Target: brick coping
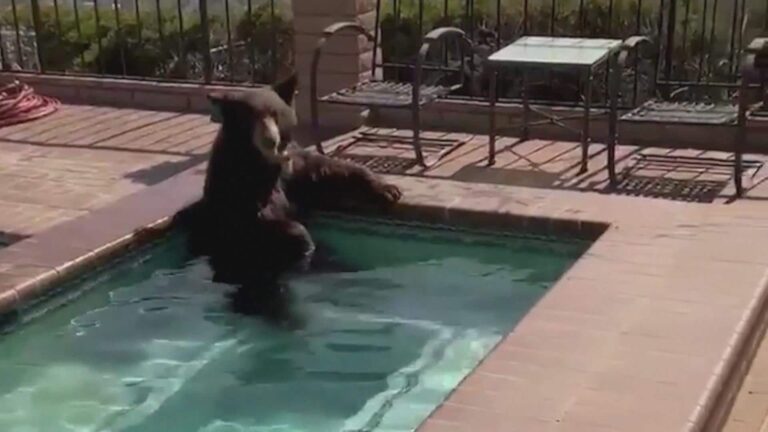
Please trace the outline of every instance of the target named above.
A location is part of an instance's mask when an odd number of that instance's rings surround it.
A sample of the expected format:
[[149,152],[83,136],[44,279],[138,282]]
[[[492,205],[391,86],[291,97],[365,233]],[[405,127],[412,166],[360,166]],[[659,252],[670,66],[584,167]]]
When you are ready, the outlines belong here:
[[[174,214],[199,198],[203,182],[202,173],[193,169],[180,174],[157,185],[144,189],[88,214],[59,224],[36,235],[10,244],[0,250],[0,315],[12,312],[24,304],[44,294],[53,288],[116,258],[161,236],[171,229],[171,220]],[[435,224],[447,224],[455,226],[554,236],[593,241],[607,229],[607,225],[588,221],[535,216],[505,215],[464,208],[453,208],[406,203],[386,215],[360,215],[385,217],[392,220],[413,221]]]
[[[574,192],[531,189],[409,177],[386,176],[405,190],[406,204],[392,216],[432,222],[512,229],[599,239],[559,280],[523,319],[427,419],[419,431],[508,430],[509,424],[527,430],[719,430],[764,330],[766,254],[744,251],[744,246],[768,237],[768,223],[762,223],[755,205],[710,206]],[[156,237],[169,227],[170,216],[199,197],[204,173],[197,167],[105,207],[0,250],[0,311],[11,311],[73,277]]]

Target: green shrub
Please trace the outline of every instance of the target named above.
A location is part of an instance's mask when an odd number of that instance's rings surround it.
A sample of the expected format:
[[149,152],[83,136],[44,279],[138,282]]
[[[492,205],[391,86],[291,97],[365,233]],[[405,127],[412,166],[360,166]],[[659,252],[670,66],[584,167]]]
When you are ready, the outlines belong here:
[[[244,42],[246,49],[237,51],[239,57],[236,61],[250,66],[252,56],[254,63],[252,68],[254,73],[253,79],[258,82],[270,81],[273,76],[283,76],[293,69],[294,60],[293,53],[294,33],[292,23],[284,19],[280,11],[275,11],[274,20],[269,4],[263,4],[253,8],[250,16],[246,13],[237,23],[234,30],[236,40]],[[253,54],[248,53],[252,48]]]
[[[423,12],[423,31],[419,32],[418,15],[418,0],[400,0],[397,19],[392,0],[384,1],[382,25],[382,54],[386,62],[412,61],[418,49],[419,37],[430,29],[442,25],[460,26],[465,29],[485,27],[498,31],[503,43],[508,43],[526,33],[532,35],[548,35],[625,38],[635,34],[649,36],[658,46],[658,36],[659,2],[643,1],[642,7],[638,12],[638,0],[583,0],[583,10],[579,10],[580,0],[555,0],[554,11],[550,0],[529,0],[526,23],[523,19],[523,1],[502,1],[501,28],[497,28],[496,1],[476,1],[471,21],[465,17],[464,1],[449,0],[447,15],[441,1],[425,1]],[[702,19],[703,11],[700,3],[692,0],[676,0],[678,9],[671,68],[673,79],[686,80],[702,78],[715,79],[732,79],[734,66],[723,61],[731,57],[730,43],[731,13],[719,8],[714,38],[711,32],[712,11],[710,6],[706,20]],[[765,14],[761,7],[757,12],[753,4],[749,9],[751,19],[744,37],[746,42],[761,33]]]
[[[180,32],[177,11],[169,9],[161,12],[162,20],[158,29],[157,11],[141,13],[139,21],[133,13],[121,13],[119,27],[113,9],[102,6],[99,10],[98,23],[93,8],[79,10],[76,19],[73,9],[60,7],[58,15],[52,4],[41,7],[41,30],[38,36],[39,49],[46,71],[72,71],[112,75],[188,79],[201,79],[205,42],[199,18],[195,13],[184,17],[184,28]],[[254,47],[256,81],[269,81],[273,71],[285,73],[292,65],[293,27],[278,10],[275,14],[275,22],[271,22],[272,15],[267,5],[260,5],[253,9],[251,16],[245,14],[235,19],[232,25],[232,35],[235,41],[248,41],[244,48],[232,51],[235,62],[247,62],[251,56],[247,48]],[[211,14],[208,21],[208,48],[226,45],[227,37],[222,18]],[[25,31],[35,31],[29,7],[18,7],[17,14],[20,28]],[[5,28],[13,28],[14,18],[11,10],[7,10],[0,14],[0,20]],[[278,50],[273,54],[271,33],[273,28],[277,31],[276,39]],[[214,65],[214,69],[227,71],[226,67]],[[276,65],[270,64],[273,57],[278,61]],[[216,75],[222,79],[230,78]]]

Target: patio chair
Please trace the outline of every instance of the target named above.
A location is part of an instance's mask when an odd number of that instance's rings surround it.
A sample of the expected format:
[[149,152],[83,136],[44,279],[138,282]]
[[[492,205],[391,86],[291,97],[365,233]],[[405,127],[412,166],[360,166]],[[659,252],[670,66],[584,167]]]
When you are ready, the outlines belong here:
[[[338,22],[326,28],[316,47],[311,68],[310,96],[311,100],[311,123],[317,138],[320,122],[319,103],[386,108],[410,109],[412,121],[412,144],[415,154],[416,163],[426,168],[431,166],[468,141],[468,139],[457,140],[445,139],[424,139],[421,135],[421,108],[464,86],[464,77],[462,73],[460,83],[453,85],[423,84],[422,79],[425,60],[430,48],[437,42],[444,39],[455,38],[459,41],[463,69],[466,56],[471,55],[473,46],[463,30],[453,27],[443,27],[432,30],[422,40],[422,44],[415,61],[412,83],[381,80],[375,78],[376,66],[376,54],[374,58],[372,78],[354,85],[323,96],[318,96],[318,80],[317,71],[323,47],[328,39],[343,31],[350,31],[365,36],[374,46],[374,54],[378,46],[378,31],[373,34],[357,23],[351,22]],[[388,136],[361,130],[344,149],[359,141],[377,141],[404,142],[403,136]],[[423,151],[424,145],[430,145],[439,149],[437,156],[426,161]],[[319,153],[325,153],[319,138],[315,144]],[[378,14],[380,6],[377,0],[376,28],[379,29]]]
[[[768,61],[768,39],[757,38],[742,50],[741,75],[735,101],[716,101],[698,99],[686,93],[692,90],[701,90],[701,86],[679,88],[664,97],[655,97],[641,104],[617,119],[612,119],[608,152],[608,169],[611,188],[615,188],[619,182],[616,171],[616,145],[627,144],[645,148],[651,147],[672,149],[691,148],[699,150],[728,150],[734,153],[733,172],[736,195],[740,197],[743,193],[742,177],[744,168],[743,155],[746,136],[746,119],[756,107],[748,102],[748,91],[757,80],[762,85],[764,74],[755,72],[766,68]],[[631,53],[653,45],[647,37],[636,36],[627,39],[618,58],[619,67],[613,72],[621,74]],[[701,137],[701,144],[680,143],[670,138],[669,128],[679,128],[685,130],[686,136]],[[720,137],[726,144],[714,147],[711,143]],[[746,13],[742,25],[742,38],[747,19]],[[655,81],[651,79],[651,92],[655,93]]]

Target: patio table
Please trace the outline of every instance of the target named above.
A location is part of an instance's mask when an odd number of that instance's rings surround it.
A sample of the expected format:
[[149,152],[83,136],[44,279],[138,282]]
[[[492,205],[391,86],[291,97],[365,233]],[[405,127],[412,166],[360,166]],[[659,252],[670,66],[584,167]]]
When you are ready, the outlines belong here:
[[[528,140],[530,127],[537,125],[530,122],[531,110],[547,119],[537,124],[552,124],[572,130],[561,121],[575,117],[559,117],[545,113],[531,106],[528,95],[528,73],[534,69],[562,70],[567,69],[580,71],[585,85],[583,121],[580,133],[582,154],[580,174],[587,170],[589,144],[591,139],[590,130],[592,79],[594,71],[608,61],[610,72],[617,67],[617,60],[623,40],[586,38],[526,36],[492,54],[486,61],[491,71],[490,99],[489,165],[495,164],[495,150],[496,132],[497,76],[500,69],[515,67],[521,70],[523,81],[522,89],[523,117],[522,125],[514,126],[522,129],[521,141]],[[615,139],[617,112],[618,74],[609,72],[609,140]]]

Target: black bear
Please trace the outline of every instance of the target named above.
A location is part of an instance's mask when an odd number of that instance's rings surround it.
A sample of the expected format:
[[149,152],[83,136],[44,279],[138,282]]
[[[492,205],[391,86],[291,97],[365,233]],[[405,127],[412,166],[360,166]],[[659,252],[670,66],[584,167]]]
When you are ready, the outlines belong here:
[[315,248],[311,236],[298,219],[313,210],[347,210],[370,206],[389,207],[400,200],[401,192],[396,186],[386,183],[365,167],[304,150],[292,143],[292,134],[297,122],[293,104],[298,80],[295,75],[281,83],[260,89],[227,93],[212,93],[208,97],[221,126],[210,153],[202,199],[176,215],[175,222],[187,233],[190,250],[193,254],[207,256],[214,274],[214,280],[238,286],[232,306],[243,312],[280,316],[284,311],[286,293],[280,281],[281,276],[299,265],[309,263]]

